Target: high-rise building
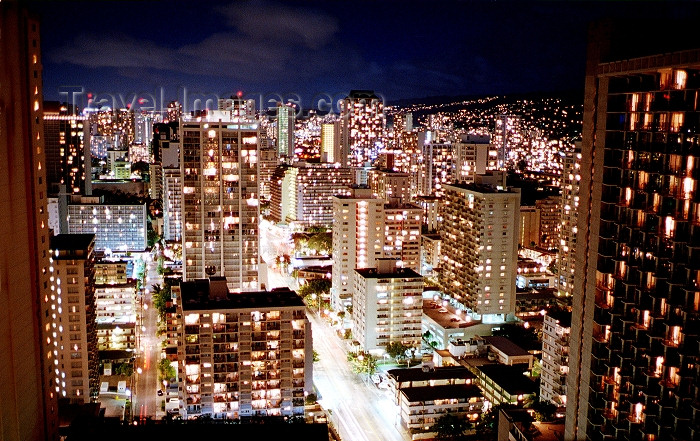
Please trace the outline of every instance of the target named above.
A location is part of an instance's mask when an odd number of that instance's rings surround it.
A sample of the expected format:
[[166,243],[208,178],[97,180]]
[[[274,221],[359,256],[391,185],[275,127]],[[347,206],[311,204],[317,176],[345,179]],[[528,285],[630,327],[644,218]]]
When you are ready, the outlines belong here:
[[549,196],[535,201],[535,206],[538,213],[539,221],[539,237],[538,246],[543,249],[550,250],[558,247],[559,239],[560,217],[560,210],[561,196]]
[[411,269],[419,274],[421,265],[420,259],[421,243],[422,209],[415,205],[404,203],[398,198],[391,198],[384,205],[383,216],[384,238],[384,257],[396,259],[399,267]]
[[225,276],[232,291],[256,290],[258,286],[258,220],[259,216],[258,169],[258,124],[254,117],[254,102],[232,99],[226,106],[229,110],[214,110],[200,116],[183,117],[181,123],[181,162],[183,193],[182,215],[183,219],[183,277],[185,281],[212,276]]
[[340,125],[341,129],[341,158],[337,159],[343,165],[354,167],[364,167],[373,161],[378,155],[383,139],[385,125],[384,102],[371,90],[352,90],[346,98],[341,101]]
[[490,143],[490,137],[487,135],[463,135],[460,139],[460,141],[453,144],[453,150],[454,156],[453,161],[454,165],[453,169],[454,173],[453,181],[457,182],[474,183],[476,175],[484,174],[489,169],[489,153],[494,150]]
[[422,154],[420,166],[419,194],[425,196],[441,196],[443,193],[443,185],[454,182],[454,166],[453,147],[451,143],[437,143],[427,142],[422,147]]
[[542,366],[540,378],[540,400],[548,402],[563,408],[566,404],[566,379],[568,372],[569,341],[571,325],[571,312],[551,310],[545,314],[542,329],[542,357],[541,362]]
[[280,103],[277,107],[277,146],[280,157],[286,157],[290,158],[294,156],[294,140],[295,116],[296,110],[293,106]]
[[165,168],[163,172],[163,216],[164,240],[178,242],[182,239],[182,181],[180,169],[170,168]]
[[278,157],[278,153],[274,146],[272,145],[271,140],[261,137],[258,157],[259,189],[260,196],[262,200],[269,200],[271,196],[270,191],[271,191],[272,177],[275,171],[279,161]]
[[52,218],[59,218],[51,223],[59,226],[57,233],[64,234],[94,234],[96,238],[95,248],[99,251],[144,251],[147,247],[147,207],[145,203],[139,204],[106,204],[103,196],[87,196],[59,194],[58,203],[53,207],[57,207],[57,213],[50,213]]
[[443,261],[440,268],[439,279],[443,291],[455,302],[481,318],[485,322],[505,320],[507,315],[515,312],[515,280],[517,272],[517,254],[518,236],[514,226],[518,224],[520,193],[512,190],[499,190],[494,185],[472,184],[453,184],[444,186],[443,221],[441,230]]
[[391,170],[370,170],[368,173],[368,182],[375,196],[379,198],[387,201],[393,198],[398,199],[404,203],[408,203],[411,199],[411,177],[409,173],[396,172]]
[[594,29],[589,40],[581,154],[581,176],[573,303],[569,371],[567,382],[567,411],[565,439],[607,440],[700,439],[698,328],[700,320],[700,280],[698,276],[700,208],[698,204],[698,149],[700,145],[697,98],[700,87],[700,42],[691,22],[665,27],[666,32],[641,32],[631,45],[630,32],[639,29],[637,21],[629,26],[604,26]]
[[353,307],[353,338],[359,342],[362,350],[381,355],[389,343],[400,343],[413,347],[419,347],[423,335],[421,329],[423,277],[411,269],[396,267],[396,259],[376,259],[377,268],[356,269],[354,273],[352,301]]
[[42,71],[39,21],[16,2],[0,2],[0,90],[0,162],[7,172],[0,173],[0,192],[3,196],[3,220],[0,224],[0,287],[0,369],[2,376],[0,383],[0,432],[5,441],[54,440],[58,438],[58,416],[57,401],[59,385],[55,384],[56,356],[54,351],[59,343],[55,293],[50,292],[50,262],[42,104]]
[[60,185],[66,185],[71,194],[91,195],[91,162],[89,130],[86,117],[77,113],[77,109],[69,105],[51,101],[44,103],[44,112],[43,116],[44,124],[44,139],[46,155],[47,187],[50,194],[58,194]]
[[340,121],[335,121],[331,123],[323,123],[321,126],[321,161],[331,163],[340,162]]
[[51,238],[50,245],[51,253],[53,257],[51,291],[60,298],[57,314],[62,341],[57,346],[58,356],[56,378],[61,390],[61,396],[77,403],[87,403],[96,401],[99,390],[99,364],[96,327],[96,306],[94,276],[94,262],[95,236],[91,234],[60,234]]
[[353,187],[350,196],[333,196],[333,259],[331,301],[333,308],[338,309],[351,304],[353,276],[355,268],[367,268],[376,266],[376,259],[384,256],[383,251],[385,239],[384,234],[384,201],[371,196],[371,189],[364,187]]
[[493,140],[494,152],[497,159],[496,164],[496,169],[501,170],[506,170],[514,161],[515,155],[514,151],[523,143],[523,135],[521,132],[521,116],[503,114],[498,116],[495,120],[495,124]]
[[580,163],[581,159],[580,144],[579,148],[563,153],[563,168],[561,188],[562,192],[560,206],[560,228],[557,261],[557,273],[555,281],[555,287],[559,296],[571,297],[573,293],[575,270],[575,255],[578,227],[577,223],[579,206],[579,184],[581,177]]
[[307,227],[312,226],[331,227],[333,222],[333,208],[332,197],[338,195],[346,195],[350,192],[349,188],[352,184],[352,170],[347,167],[341,167],[330,164],[316,164],[296,163],[295,165],[283,168],[284,176],[278,179],[273,183],[272,190],[274,196],[271,203],[271,218],[277,222],[294,222]]
[[180,414],[186,419],[204,415],[214,418],[236,419],[257,416],[304,416],[305,393],[312,392],[312,345],[311,328],[307,318],[303,301],[295,292],[284,289],[260,292],[232,293],[228,290],[225,278],[212,278],[182,282],[177,310],[185,324],[179,328],[178,345],[178,366],[181,383],[179,400]]

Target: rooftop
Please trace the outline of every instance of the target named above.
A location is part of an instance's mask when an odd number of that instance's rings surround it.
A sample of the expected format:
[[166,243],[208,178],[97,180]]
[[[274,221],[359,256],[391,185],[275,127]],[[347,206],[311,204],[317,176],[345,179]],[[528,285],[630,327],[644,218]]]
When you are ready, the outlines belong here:
[[460,366],[445,366],[443,367],[437,367],[433,370],[427,372],[420,368],[412,368],[392,369],[387,371],[387,374],[394,378],[399,382],[416,381],[441,380],[452,379],[470,379],[475,377],[466,367]]
[[504,389],[509,395],[524,395],[537,393],[538,388],[536,383],[524,375],[524,369],[521,365],[485,364],[477,367],[483,374]]
[[[213,298],[209,296],[215,294],[209,279],[198,279],[193,281],[181,282],[180,286],[183,310],[238,309],[281,307],[303,307],[304,303],[299,295],[294,291],[284,288],[279,288],[268,291],[229,293]],[[213,278],[212,282],[221,282],[221,279]]]
[[422,276],[413,270],[409,268],[394,268],[393,270],[386,272],[380,272],[375,268],[365,268],[361,269],[356,269],[355,271],[365,278],[409,278],[422,279]]
[[485,336],[483,338],[487,344],[492,346],[502,352],[508,356],[524,356],[531,355],[526,350],[517,345],[507,338],[502,336]]
[[515,194],[516,192],[509,189],[505,190],[499,190],[494,186],[482,184],[471,183],[461,182],[462,181],[454,183],[448,184],[444,184],[444,188],[452,187],[484,194]]
[[565,327],[571,327],[571,322],[572,316],[571,312],[563,310],[552,309],[552,310],[547,311],[546,315],[552,318],[558,322],[560,326]]
[[405,395],[409,402],[418,402],[445,399],[457,399],[461,398],[468,399],[474,397],[481,397],[483,396],[478,386],[474,385],[444,385],[442,386],[434,386],[412,387],[401,389],[401,393]]
[[50,241],[51,245],[51,249],[68,250],[83,249],[87,249],[92,241],[94,240],[95,236],[94,234],[60,234],[52,237]]
[[454,308],[449,305],[443,306],[439,303],[431,300],[423,299],[423,313],[424,317],[427,316],[444,329],[465,328],[482,323],[478,320],[472,320],[470,316],[467,321],[466,314],[457,314]]

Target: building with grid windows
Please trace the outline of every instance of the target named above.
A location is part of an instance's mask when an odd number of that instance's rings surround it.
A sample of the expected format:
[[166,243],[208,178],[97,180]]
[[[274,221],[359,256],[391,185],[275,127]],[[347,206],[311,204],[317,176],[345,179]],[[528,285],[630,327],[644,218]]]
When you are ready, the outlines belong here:
[[356,167],[362,167],[367,165],[377,158],[379,150],[379,146],[383,141],[383,135],[385,124],[384,104],[382,99],[371,90],[352,90],[347,97],[340,102],[341,107],[340,120],[340,145],[341,157],[335,160],[345,166]]
[[559,407],[566,406],[566,380],[568,372],[568,364],[571,321],[571,312],[551,310],[544,315],[542,331],[542,357],[541,362],[542,366],[540,380],[540,400],[549,402]]
[[277,107],[277,142],[278,152],[280,157],[290,157],[294,156],[294,134],[296,109],[294,107],[280,103]]
[[698,340],[700,313],[700,280],[697,263],[700,257],[700,208],[698,194],[700,134],[698,95],[700,88],[700,42],[691,27],[679,26],[667,34],[643,33],[632,48],[626,43],[633,27],[601,26],[593,30],[589,44],[581,157],[581,174],[573,313],[567,394],[566,439],[609,440],[698,439],[700,435]]
[[94,264],[95,236],[91,234],[62,234],[52,237],[50,245],[52,257],[53,274],[52,283],[52,293],[61,297],[57,310],[59,326],[57,330],[63,336],[57,347],[58,372],[56,376],[60,385],[60,394],[74,402],[87,403],[96,401],[99,389],[99,364],[97,343],[95,289],[94,280]]
[[579,206],[579,183],[581,179],[580,163],[581,159],[580,144],[579,148],[563,153],[562,192],[560,206],[560,228],[557,261],[557,273],[555,281],[555,287],[559,296],[569,297],[573,295],[575,268],[575,255],[578,227],[577,223]]
[[230,293],[224,278],[213,278],[181,282],[181,300],[177,306],[178,314],[183,318],[184,326],[180,326],[178,340],[179,398],[180,414],[186,419],[204,415],[214,418],[236,419],[257,416],[303,416],[305,393],[312,392],[312,353],[311,328],[306,316],[304,302],[295,292],[284,289],[260,292]]
[[146,204],[105,204],[103,197],[72,195],[59,195],[58,212],[59,234],[94,234],[96,238],[95,247],[96,251],[144,251],[147,247],[147,209]]
[[423,279],[417,272],[407,268],[397,268],[395,259],[377,259],[377,268],[356,269],[354,273],[352,301],[353,305],[353,338],[359,342],[362,350],[381,355],[388,344],[397,342],[413,347],[419,347],[422,336],[421,326]]
[[272,185],[271,214],[272,219],[277,222],[294,222],[304,226],[315,226],[330,227],[333,221],[332,200],[334,195],[349,195],[353,179],[353,171],[348,167],[341,167],[330,164],[317,164],[297,163],[292,166],[286,166],[280,169],[277,175],[278,177]]
[[509,190],[499,190],[494,186],[482,184],[459,184],[444,185],[445,194],[443,202],[442,245],[441,249],[443,257],[439,271],[439,281],[442,289],[454,302],[474,314],[485,322],[505,320],[507,315],[515,312],[515,283],[517,271],[517,258],[519,207],[520,193]]
[[180,164],[182,172],[183,272],[184,281],[213,276],[221,276],[227,279],[230,289],[235,291],[258,290],[258,220],[259,216],[258,169],[258,124],[254,116],[254,103],[250,101],[230,99],[220,105],[224,110],[215,110],[196,116],[183,117],[181,123],[181,151]]

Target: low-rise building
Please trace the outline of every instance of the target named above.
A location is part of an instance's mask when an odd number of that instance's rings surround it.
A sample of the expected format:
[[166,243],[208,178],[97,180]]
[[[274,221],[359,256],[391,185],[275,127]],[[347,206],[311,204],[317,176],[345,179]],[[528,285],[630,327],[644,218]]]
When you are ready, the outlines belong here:
[[492,354],[499,363],[507,365],[526,364],[529,370],[532,368],[534,357],[529,352],[517,345],[507,338],[502,336],[487,336],[482,338],[488,346],[489,353]]
[[97,323],[114,323],[119,324],[136,322],[137,308],[138,306],[136,294],[136,282],[132,281],[127,283],[108,285],[103,284],[95,286],[96,307],[96,319]]
[[477,421],[484,407],[484,396],[476,385],[464,385],[457,385],[414,387],[401,390],[400,397],[400,413],[402,425],[410,431],[414,439],[422,439],[431,432],[432,427],[440,417],[446,414],[451,414],[466,418],[473,422]]
[[454,308],[446,302],[424,299],[423,304],[422,327],[422,333],[435,348],[440,349],[446,349],[452,340],[468,340],[479,335],[490,335],[493,324],[484,324],[479,320],[474,320],[462,310]]
[[132,351],[136,348],[136,342],[135,323],[113,323],[106,322],[102,323],[97,323],[96,327],[97,331],[97,346],[99,351],[121,350]]
[[537,384],[528,377],[524,375],[527,365],[481,364],[472,368],[477,377],[478,384],[483,392],[484,396],[492,405],[509,404],[521,406],[534,400],[537,392]]

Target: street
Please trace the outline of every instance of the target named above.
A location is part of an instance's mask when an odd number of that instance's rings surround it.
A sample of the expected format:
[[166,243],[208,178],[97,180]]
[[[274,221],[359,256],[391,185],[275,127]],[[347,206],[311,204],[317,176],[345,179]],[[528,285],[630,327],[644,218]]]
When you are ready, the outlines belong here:
[[[158,370],[157,365],[160,358],[160,341],[156,336],[158,311],[153,306],[150,292],[152,284],[163,284],[163,279],[157,272],[157,262],[150,259],[147,263],[146,283],[143,285],[149,290],[149,294],[143,294],[142,305],[140,312],[141,321],[140,322],[139,339],[140,355],[136,358],[135,369],[135,384],[133,395],[132,413],[134,420],[144,417],[155,417],[160,410],[160,403],[156,394],[157,389],[163,388],[158,382]],[[140,367],[142,373],[137,373]]]
[[319,361],[314,364],[314,382],[320,394],[319,401],[325,409],[330,411],[330,421],[338,428],[341,438],[345,441],[375,441],[391,440],[402,441],[409,438],[407,432],[400,426],[397,409],[392,402],[388,392],[377,388],[373,384],[364,382],[359,375],[352,372],[342,341],[329,326],[322,322],[315,314],[307,313],[312,325],[314,348],[319,355]]

